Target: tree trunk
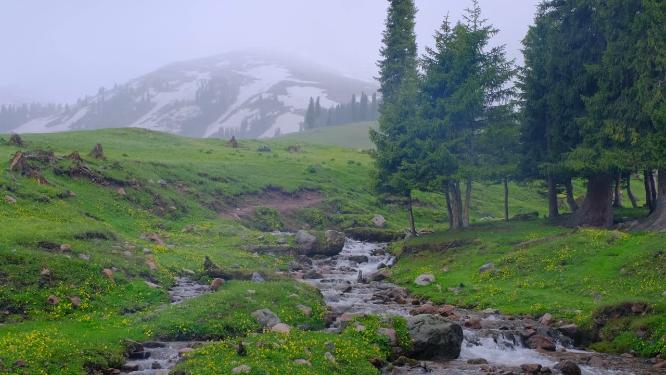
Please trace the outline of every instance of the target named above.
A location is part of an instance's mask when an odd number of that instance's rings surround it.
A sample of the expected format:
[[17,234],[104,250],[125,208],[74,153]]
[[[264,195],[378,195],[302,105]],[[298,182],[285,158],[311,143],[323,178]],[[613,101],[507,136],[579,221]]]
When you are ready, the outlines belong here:
[[414,214],[413,211],[412,199],[411,190],[407,198],[408,202],[408,212],[410,228],[410,232],[412,236],[416,236],[417,234],[415,226]]
[[462,202],[459,181],[452,181],[449,183],[450,189],[451,200],[452,212],[452,224],[451,229],[456,230],[462,228]]
[[613,198],[613,188],[612,190],[613,176],[606,174],[603,174],[590,177],[587,184],[587,193],[584,201],[582,205],[572,218],[571,225],[576,226],[605,227],[611,227],[613,223],[613,212],[612,208]]
[[452,208],[450,182],[448,182],[448,181],[444,183],[444,192],[445,198],[448,217],[449,223],[449,229],[452,229],[454,225],[453,220],[454,220],[454,216]]
[[638,205],[637,200],[634,194],[633,193],[631,185],[631,180],[632,174],[630,173],[625,177],[626,179],[626,189],[628,196],[629,199],[633,208],[638,208]]
[[654,171],[650,169],[648,172],[647,180],[648,180],[650,192],[650,210],[651,214],[656,208],[657,204],[657,189],[654,176]]
[[651,174],[650,170],[645,169],[647,170],[644,170],[644,183],[646,200],[646,204],[645,206],[650,210],[650,214],[654,209],[654,202],[652,198],[653,194],[652,193],[652,186],[650,182],[651,178]]
[[470,208],[471,204],[472,182],[472,177],[467,177],[466,182],[465,199],[464,204],[463,215],[462,219],[463,227],[469,227],[470,221]]
[[548,217],[551,219],[556,219],[559,215],[557,195],[557,187],[553,176],[549,174],[547,179],[548,189],[548,195],[549,213]]
[[509,222],[509,193],[508,178],[504,178],[503,182],[504,188],[504,215],[505,221]]
[[579,207],[578,204],[575,199],[572,181],[571,177],[569,177],[565,179],[565,185],[567,202],[570,208],[571,212],[573,212],[577,211]]
[[613,207],[616,208],[621,208],[622,206],[622,201],[621,178],[621,174],[618,174],[615,179],[614,190],[614,194]]
[[639,230],[662,231],[666,231],[666,169],[660,169],[658,176],[658,195],[654,202],[655,209],[648,217],[645,222],[638,227]]

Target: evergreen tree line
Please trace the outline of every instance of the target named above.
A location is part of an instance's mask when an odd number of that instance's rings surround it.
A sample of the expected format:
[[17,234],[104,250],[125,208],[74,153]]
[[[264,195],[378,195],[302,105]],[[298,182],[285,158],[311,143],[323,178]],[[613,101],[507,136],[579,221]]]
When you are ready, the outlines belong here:
[[0,131],[6,132],[35,118],[49,116],[58,114],[64,111],[66,107],[61,104],[50,104],[30,103],[32,104],[12,105],[4,105],[0,106]]
[[376,121],[379,116],[379,103],[376,92],[369,97],[365,93],[361,93],[360,99],[353,93],[350,102],[337,105],[331,108],[325,109],[320,106],[320,98],[310,98],[303,125],[303,129],[310,129],[327,126],[333,126],[365,121]]
[[[446,18],[435,34],[434,46],[418,57],[414,31],[416,9],[413,0],[390,0],[379,65],[380,92],[383,99],[379,109],[379,129],[370,133],[377,148],[375,188],[381,193],[400,198],[408,209],[411,233],[416,234],[411,205],[411,194],[414,189],[444,193],[451,229],[468,226],[474,181],[502,182],[504,186],[505,219],[509,218],[509,180],[543,180],[547,186],[550,218],[559,217],[557,193],[564,188],[574,214],[567,218],[565,223],[576,226],[610,226],[613,222],[612,205],[619,205],[620,189],[629,186],[628,180],[632,173],[643,172],[651,214],[642,228],[666,228],[666,89],[664,72],[666,48],[665,2],[658,0],[546,0],[540,3],[535,20],[523,42],[524,68],[507,59],[504,46],[493,47],[488,43],[498,31],[483,19],[478,1],[474,0],[461,21],[453,24]],[[587,180],[587,191],[580,208],[574,198],[572,179]]]

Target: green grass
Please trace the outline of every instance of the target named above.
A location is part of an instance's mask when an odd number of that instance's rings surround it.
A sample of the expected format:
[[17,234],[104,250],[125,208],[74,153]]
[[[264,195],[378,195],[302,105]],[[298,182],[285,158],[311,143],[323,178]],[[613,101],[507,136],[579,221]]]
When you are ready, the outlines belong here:
[[[243,141],[236,150],[220,139],[192,139],[138,129],[118,129],[25,136],[25,151],[50,150],[59,158],[54,162],[32,162],[50,183],[45,185],[2,168],[0,182],[0,372],[19,373],[79,374],[119,364],[126,339],[139,341],[160,338],[223,338],[227,344],[250,332],[249,340],[273,337],[268,341],[280,343],[279,336],[253,336],[259,327],[248,315],[254,309],[270,306],[287,323],[313,329],[322,328],[323,305],[319,294],[297,282],[276,277],[276,271],[285,270],[291,259],[287,256],[256,255],[248,251],[257,245],[274,245],[277,240],[262,230],[278,229],[286,219],[269,207],[240,223],[220,214],[236,202],[269,189],[290,192],[315,189],[324,198],[320,206],[298,210],[289,219],[290,224],[319,229],[369,227],[375,213],[386,217],[389,231],[403,232],[408,224],[405,208],[378,200],[371,188],[372,159],[368,153],[357,150],[368,145],[344,142],[367,142],[367,124],[329,129],[338,135],[306,133],[268,141]],[[655,282],[663,281],[663,272],[649,256],[662,248],[663,238],[656,235],[623,235],[609,242],[612,232],[583,231],[571,234],[568,230],[535,223],[505,225],[496,221],[503,213],[501,186],[494,184],[475,184],[472,205],[473,230],[455,234],[443,233],[447,225],[443,195],[416,192],[415,213],[418,228],[438,233],[414,240],[436,243],[458,237],[479,241],[448,254],[427,252],[403,258],[395,271],[395,280],[436,301],[502,308],[508,312],[538,313],[547,310],[571,319],[586,321],[598,303],[591,299],[598,291],[604,304],[631,298],[649,299],[658,311],[664,310]],[[211,281],[202,270],[205,256],[224,269],[246,274],[257,271],[276,281],[257,285],[239,281],[228,282],[220,291],[173,307],[159,308],[169,300],[166,292],[177,276],[190,273],[203,282]],[[545,198],[541,184],[511,185],[511,213],[545,212]],[[626,333],[643,324],[655,333],[663,323],[655,313],[643,321],[618,322],[605,333],[608,350],[620,350],[628,344]],[[286,341],[311,340],[313,356],[327,341],[340,340],[340,347],[352,348],[361,338],[300,331]],[[76,169],[75,163],[63,157],[78,150],[84,158],[83,166],[109,183],[104,184],[64,173]],[[427,269],[437,273],[442,289],[417,289],[409,283],[417,273]],[[338,373],[372,373],[366,362],[344,361],[355,353],[340,352]],[[218,355],[192,358],[192,374],[209,360],[221,366],[229,355],[224,343],[212,347]],[[508,272],[485,279],[474,271],[484,261],[492,261]],[[566,237],[517,251],[512,246],[527,239],[562,234]],[[572,262],[561,270],[551,263],[565,247]],[[106,160],[94,160],[86,154],[97,143],[103,144]],[[328,373],[332,370],[318,357],[311,359],[313,372]],[[7,145],[0,139],[0,156],[8,160],[19,148]],[[312,317],[304,317],[296,307],[299,303],[314,308]],[[165,243],[160,245],[141,237],[145,233],[157,233]],[[460,295],[448,295],[447,288],[462,283],[466,285]],[[276,346],[270,351],[276,360],[291,354]],[[251,356],[257,371],[270,371],[261,365],[262,357]],[[645,213],[640,210],[623,210],[621,216],[637,217]],[[370,344],[359,357],[377,354]],[[27,369],[11,367],[16,360],[26,361]],[[82,306],[74,307],[69,297],[80,297]],[[106,268],[115,270],[111,280],[101,272]],[[55,295],[60,301],[53,306],[46,299]],[[317,144],[316,137],[338,145]],[[617,276],[620,265],[631,272]],[[578,292],[574,283],[583,281],[584,289]],[[5,203],[6,196],[16,199],[16,204]],[[296,369],[286,361],[284,371]],[[145,281],[161,286],[153,290]],[[267,145],[271,152],[257,151]],[[448,264],[449,273],[439,272]],[[644,340],[631,347],[649,343]]]
[[[394,249],[400,256],[400,260],[392,270],[392,280],[417,294],[439,303],[446,303],[480,309],[491,307],[508,314],[529,314],[537,317],[546,312],[588,328],[592,327],[593,315],[601,307],[629,301],[644,301],[652,304],[652,313],[649,319],[645,317],[625,319],[623,328],[606,334],[603,339],[613,341],[619,335],[631,331],[631,327],[644,326],[649,333],[645,340],[638,340],[633,349],[647,355],[663,351],[664,339],[662,335],[666,329],[666,303],[664,277],[666,273],[666,234],[642,233],[626,233],[610,230],[582,229],[576,230],[551,226],[539,221],[505,224],[496,223],[476,226],[466,231],[438,233],[410,240]],[[431,286],[416,286],[412,281],[422,273],[433,273],[437,280]],[[495,271],[482,273],[478,271],[485,263],[494,263]]]
[[376,122],[362,122],[356,123],[319,128],[286,135],[280,137],[277,139],[298,143],[328,145],[357,149],[373,149],[374,147],[369,137],[369,130],[377,126]]

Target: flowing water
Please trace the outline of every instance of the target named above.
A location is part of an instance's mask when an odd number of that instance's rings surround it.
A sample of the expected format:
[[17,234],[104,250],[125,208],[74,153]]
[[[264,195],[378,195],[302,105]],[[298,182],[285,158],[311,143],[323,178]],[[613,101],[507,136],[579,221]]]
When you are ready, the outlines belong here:
[[[510,372],[521,373],[520,366],[524,364],[540,364],[551,369],[561,360],[571,360],[579,364],[584,374],[592,375],[615,374],[648,374],[649,365],[640,359],[603,355],[573,349],[569,339],[531,319],[520,319],[504,316],[493,311],[477,312],[456,308],[450,319],[459,321],[460,325],[472,318],[481,319],[481,326],[476,329],[464,328],[464,338],[460,359],[446,363],[425,362],[415,367],[400,369],[399,374],[477,374],[483,372]],[[339,330],[340,322],[359,314],[378,314],[408,317],[421,301],[415,301],[401,288],[385,282],[367,281],[372,275],[385,266],[389,267],[396,261],[385,249],[385,245],[347,240],[344,249],[338,256],[314,261],[311,267],[323,277],[306,281],[320,289],[327,303],[336,317],[331,330]],[[547,333],[558,342],[558,350],[554,352],[544,352],[531,349],[524,345],[521,333],[527,328],[533,328]],[[482,365],[468,364],[468,360],[483,359],[489,363]]]
[[[195,342],[168,342],[156,341],[137,345],[132,352],[128,361],[123,365],[120,374],[143,375],[168,375],[170,370],[177,364],[183,353],[191,350],[197,343]],[[202,285],[186,277],[178,277],[174,286],[168,292],[171,300],[171,304],[178,304],[188,299],[194,298],[210,291],[210,286]]]
[[[540,364],[551,369],[561,360],[571,360],[579,364],[584,375],[636,374],[651,374],[648,364],[639,359],[604,355],[572,349],[566,338],[530,319],[520,319],[504,316],[492,311],[481,312],[459,309],[455,309],[450,319],[462,324],[472,318],[481,320],[481,326],[476,329],[464,328],[464,338],[460,358],[446,363],[420,362],[417,366],[397,368],[385,374],[477,374],[482,373],[521,374],[520,364]],[[381,281],[367,282],[379,269],[392,266],[396,260],[385,249],[386,245],[347,240],[343,251],[337,256],[302,263],[305,269],[318,272],[322,278],[305,280],[321,290],[326,302],[336,318],[329,330],[334,332],[339,331],[341,322],[360,314],[373,314],[408,317],[423,301],[414,300],[400,287]],[[134,375],[168,375],[183,354],[199,343],[193,342],[149,342],[137,346],[120,373]],[[531,349],[524,345],[521,334],[527,328],[540,329],[540,333],[548,331],[558,342],[558,352],[542,352]],[[175,286],[168,292],[174,305],[190,298],[194,298],[210,290],[209,286],[201,285],[187,278],[177,278]],[[467,361],[484,359],[488,364],[474,365]]]

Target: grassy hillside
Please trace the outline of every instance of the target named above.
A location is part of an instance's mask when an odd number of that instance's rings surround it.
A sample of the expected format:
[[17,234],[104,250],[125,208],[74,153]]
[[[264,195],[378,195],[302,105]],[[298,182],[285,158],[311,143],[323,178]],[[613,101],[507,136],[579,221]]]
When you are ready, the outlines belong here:
[[302,132],[285,135],[278,139],[311,144],[328,145],[358,149],[370,149],[375,148],[369,138],[369,130],[377,126],[376,122],[362,122],[307,130]]
[[[256,323],[248,316],[252,308],[275,308],[284,321],[317,329],[323,325],[323,315],[302,316],[296,306],[303,304],[320,313],[324,305],[319,294],[300,283],[283,278],[275,272],[286,269],[291,259],[287,256],[255,255],[252,249],[275,245],[278,240],[266,231],[367,227],[376,213],[386,216],[389,230],[404,231],[407,219],[402,207],[380,201],[371,190],[372,159],[368,154],[354,149],[315,144],[301,138],[286,137],[269,141],[242,141],[239,148],[232,148],[226,141],[191,139],[137,129],[117,129],[25,136],[25,147],[7,145],[8,136],[0,136],[0,153],[7,161],[18,151],[27,153],[25,175],[2,168],[0,183],[0,373],[85,373],[120,365],[127,340],[139,341],[160,338],[224,339],[233,342],[235,337],[257,331]],[[474,284],[473,269],[485,256],[501,265],[510,243],[565,230],[547,226],[507,228],[496,235],[484,225],[502,216],[501,187],[476,184],[471,218],[481,229],[457,235],[487,238],[488,246],[474,245],[470,264],[456,273],[456,282]],[[230,281],[220,292],[167,309],[158,308],[169,300],[166,292],[179,274],[210,282],[202,266],[206,255],[220,267],[242,278],[256,271],[270,278],[249,304],[238,305],[239,300],[245,301],[248,286],[244,280]],[[443,241],[449,237],[442,195],[418,193],[415,209],[418,228],[441,233],[422,240]],[[526,294],[507,300],[508,307],[483,289],[483,294],[463,294],[458,301],[464,304],[495,305],[513,311],[537,312],[526,305],[532,293],[542,293],[540,284],[521,285]],[[541,185],[512,185],[512,214],[546,210]],[[659,250],[653,237],[637,237],[611,253],[586,251],[575,254],[587,264],[606,264],[607,259],[628,263],[634,247],[645,243]],[[396,281],[407,284],[419,269],[449,261],[445,254],[432,253],[430,258],[403,256],[395,272]],[[352,351],[354,334],[339,337],[341,352],[337,354],[340,373],[373,373],[373,368],[359,368],[352,359],[379,354],[372,350],[361,353]],[[192,360],[193,373],[207,365],[224,363],[229,348],[223,343],[209,350],[216,355]],[[633,286],[645,280],[630,271],[625,282],[632,288],[626,298],[655,298],[655,286],[640,290]],[[559,294],[555,300],[563,311],[568,306],[581,305],[588,315],[597,305]],[[313,341],[313,351],[322,348],[331,335],[303,331],[295,338]],[[503,292],[516,287],[520,273],[512,273],[513,279],[487,281]],[[414,290],[439,301],[450,300],[445,289]],[[105,159],[95,159],[87,154],[97,142],[103,146]],[[84,158],[79,162],[68,157],[75,150]],[[572,271],[572,283],[587,281]],[[314,364],[321,373],[331,372],[321,364]],[[572,242],[571,247],[588,246],[587,242]],[[558,310],[550,304],[542,303],[544,309]],[[539,252],[524,251],[532,258]],[[600,230],[600,238],[612,235]],[[645,267],[654,267],[654,263],[640,263]],[[370,334],[362,340],[375,340]]]

